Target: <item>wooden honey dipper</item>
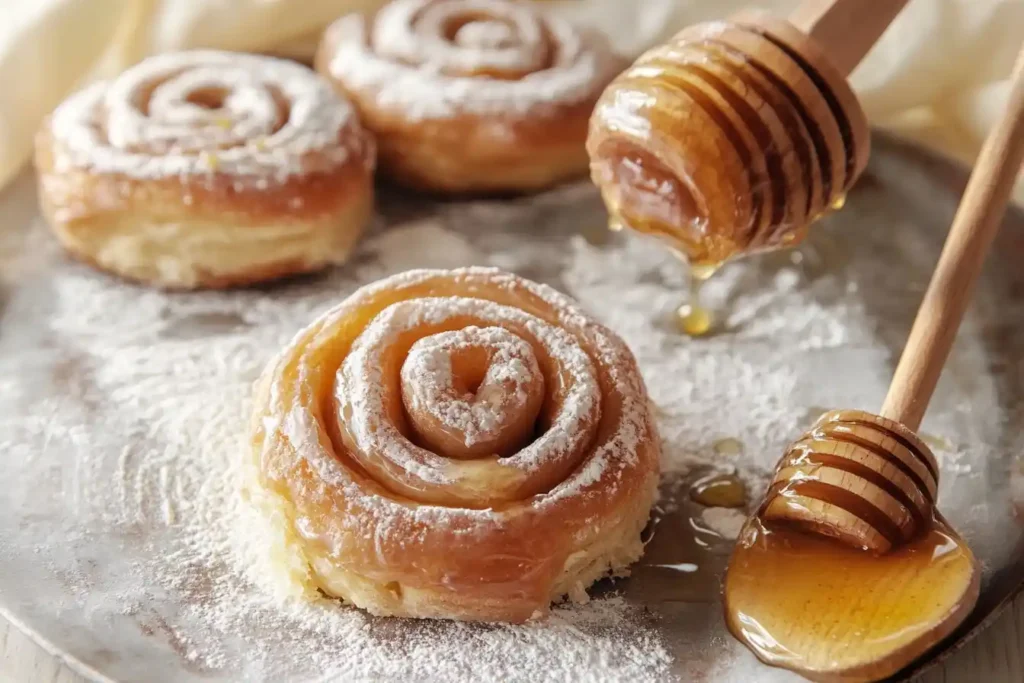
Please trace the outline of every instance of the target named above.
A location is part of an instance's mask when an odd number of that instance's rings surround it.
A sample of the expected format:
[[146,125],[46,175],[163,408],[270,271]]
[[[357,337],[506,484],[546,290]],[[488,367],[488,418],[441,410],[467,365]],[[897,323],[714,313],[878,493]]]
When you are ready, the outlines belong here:
[[787,667],[816,680],[872,680],[893,674],[951,632],[973,608],[979,591],[979,568],[968,547],[935,509],[939,467],[926,444],[915,434],[935,388],[986,255],[999,226],[1024,157],[1024,49],[1014,69],[1008,108],[987,138],[960,205],[879,416],[855,410],[826,413],[783,457],[761,506],[745,527],[730,562],[725,584],[727,621],[732,632],[768,663]]
[[706,272],[741,254],[799,243],[814,220],[840,205],[866,164],[871,146],[865,113],[845,79],[903,7],[907,0],[808,0],[787,21],[759,13],[744,12],[727,21],[696,24],[643,55],[608,87],[592,115],[588,145],[593,180],[601,190],[615,229],[624,226],[662,238],[688,262]]

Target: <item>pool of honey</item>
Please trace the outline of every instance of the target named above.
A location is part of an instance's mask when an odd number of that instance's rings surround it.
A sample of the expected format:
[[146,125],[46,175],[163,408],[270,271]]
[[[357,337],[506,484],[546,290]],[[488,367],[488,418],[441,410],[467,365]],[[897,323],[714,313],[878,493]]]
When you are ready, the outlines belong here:
[[721,581],[734,541],[722,535],[703,520],[703,512],[723,495],[723,490],[709,491],[709,483],[728,488],[728,502],[732,505],[741,505],[746,501],[739,496],[746,494],[741,484],[730,484],[736,479],[733,475],[717,473],[709,469],[699,468],[684,475],[668,476],[661,487],[659,502],[652,511],[651,521],[644,533],[646,546],[643,557],[632,567],[629,580],[610,584],[609,588],[624,595],[632,602],[647,605],[663,613],[666,603],[705,603],[718,601],[721,593]]
[[930,529],[913,542],[884,555],[875,555],[829,539],[782,527],[768,527],[755,517],[744,527],[731,558],[724,586],[727,625],[733,634],[768,664],[793,669],[813,679],[844,680],[874,680],[893,674],[952,631],[972,608],[978,593],[978,570],[970,549],[941,518],[934,518]]

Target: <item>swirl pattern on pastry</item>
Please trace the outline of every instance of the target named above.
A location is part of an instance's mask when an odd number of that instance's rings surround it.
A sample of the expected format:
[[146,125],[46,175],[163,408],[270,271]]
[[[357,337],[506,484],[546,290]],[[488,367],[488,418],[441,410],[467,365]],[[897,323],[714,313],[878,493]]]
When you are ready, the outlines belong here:
[[525,3],[496,0],[395,0],[381,9],[370,22],[358,15],[344,16],[328,29],[317,59],[318,68],[355,101],[365,121],[380,139],[382,167],[401,181],[425,189],[456,192],[529,190],[541,188],[586,172],[585,137],[588,117],[601,91],[622,65],[604,37],[576,28]]
[[643,552],[640,537],[656,491],[659,447],[636,362],[622,342],[551,289],[493,269],[475,268],[455,271],[412,271],[361,289],[300,334],[267,369],[259,383],[252,426],[252,496],[273,519],[286,520],[284,532],[290,540],[285,566],[305,566],[299,581],[309,593],[316,589],[345,599],[376,614],[519,622],[545,612],[551,602],[568,593],[578,597],[598,577],[621,572]]
[[36,138],[43,209],[69,251],[101,267],[131,278],[173,287],[222,286],[313,269],[346,256],[367,219],[372,201],[371,179],[375,161],[375,144],[360,124],[354,108],[307,68],[268,57],[211,51],[196,51],[151,57],[111,81],[95,84],[71,96],[57,108]]

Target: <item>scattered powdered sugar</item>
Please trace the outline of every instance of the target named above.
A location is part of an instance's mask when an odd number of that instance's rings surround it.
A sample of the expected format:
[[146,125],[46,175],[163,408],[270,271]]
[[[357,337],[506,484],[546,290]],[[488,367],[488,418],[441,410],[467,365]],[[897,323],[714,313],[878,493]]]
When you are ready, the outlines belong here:
[[[335,48],[329,64],[330,73],[350,91],[370,93],[375,107],[398,110],[402,116],[413,120],[447,118],[468,113],[516,118],[550,108],[595,98],[621,67],[604,37],[576,28],[555,17],[545,17],[540,10],[523,3],[492,2],[488,0],[398,0],[387,5],[370,21],[356,14],[342,18],[329,28],[327,41]],[[446,37],[446,26],[464,22],[452,41]]]
[[242,180],[280,180],[312,170],[310,156],[317,155],[317,163],[335,168],[354,156],[372,165],[374,154],[350,103],[338,96],[322,78],[304,66],[270,57],[213,51],[195,51],[152,56],[108,82],[95,84],[71,96],[55,110],[50,126],[57,146],[56,169],[80,168],[142,179],[230,174]]
[[[61,650],[120,681],[543,681],[786,680],[763,667],[725,632],[716,593],[705,603],[644,603],[598,592],[590,604],[557,607],[547,619],[519,626],[379,619],[329,601],[277,600],[264,560],[268,548],[284,543],[273,521],[255,513],[239,496],[253,381],[299,331],[360,285],[414,267],[499,266],[564,290],[627,342],[642,368],[662,439],[663,470],[671,475],[694,467],[735,468],[754,486],[821,408],[878,406],[890,376],[892,358],[921,295],[905,283],[929,271],[938,250],[934,231],[901,223],[880,231],[857,231],[881,204],[870,191],[825,225],[802,250],[729,265],[705,286],[706,301],[719,314],[718,333],[697,341],[678,334],[671,314],[682,299],[685,275],[665,250],[639,239],[591,235],[594,244],[573,232],[602,227],[606,219],[594,190],[569,189],[519,202],[468,202],[415,211],[383,201],[388,227],[369,236],[349,265],[320,276],[258,290],[171,294],[130,286],[63,260],[45,229],[17,230],[25,213],[9,208],[12,230],[0,231],[0,440],[8,481],[0,493],[0,588],[4,605]],[[945,376],[964,381],[940,386],[924,429],[949,439],[943,454],[943,509],[988,564],[1001,567],[1007,528],[991,500],[1009,487],[1005,454],[1021,452],[1020,432],[1007,433],[1005,401],[1020,401],[1010,384],[997,385],[990,361],[1006,358],[982,343],[977,321],[968,317]],[[727,535],[738,516],[713,511],[703,521]],[[599,476],[611,449],[575,474],[577,483]],[[715,443],[728,436],[744,445],[741,454],[718,454]],[[997,310],[1004,324],[1024,319],[1001,298]],[[997,302],[986,287],[979,289],[980,317]],[[946,464],[974,467],[952,477]],[[410,223],[394,216],[430,215]],[[309,425],[297,424],[289,431],[310,433]]]
[[[45,232],[32,234],[33,257],[48,254],[47,286],[25,288],[29,299],[9,302],[12,307],[36,309],[31,292],[55,297],[41,333],[70,341],[51,379],[31,381],[31,370],[52,353],[33,336],[22,339],[15,355],[27,362],[26,371],[4,390],[38,419],[13,419],[11,410],[0,419],[0,443],[19,463],[12,475],[28,480],[26,469],[57,448],[76,455],[64,497],[26,498],[25,510],[57,500],[69,508],[61,517],[67,546],[88,568],[62,577],[62,589],[91,604],[101,600],[119,629],[114,651],[122,654],[104,668],[129,680],[296,680],[309,681],[442,680],[569,681],[590,670],[594,680],[661,681],[671,662],[652,615],[616,596],[557,609],[544,621],[516,626],[378,619],[328,600],[280,602],[265,562],[268,549],[284,542],[274,525],[241,499],[241,454],[246,451],[251,387],[265,364],[297,331],[361,282],[380,278],[417,252],[422,263],[444,265],[454,252],[468,263],[486,261],[486,254],[434,222],[396,229],[366,243],[363,254],[374,254],[382,243],[405,245],[317,279],[265,291],[169,294],[134,287],[60,260]],[[15,554],[55,567],[50,549]],[[126,543],[140,553],[129,562],[114,561]],[[429,243],[456,245],[433,258]],[[35,387],[60,385],[58,392],[40,397]],[[553,300],[565,302],[549,288],[537,288]],[[529,321],[536,335],[550,334]],[[425,515],[441,508],[422,506]],[[300,412],[284,419],[305,419]],[[30,282],[32,271],[19,273]],[[288,431],[308,432],[300,425]]]

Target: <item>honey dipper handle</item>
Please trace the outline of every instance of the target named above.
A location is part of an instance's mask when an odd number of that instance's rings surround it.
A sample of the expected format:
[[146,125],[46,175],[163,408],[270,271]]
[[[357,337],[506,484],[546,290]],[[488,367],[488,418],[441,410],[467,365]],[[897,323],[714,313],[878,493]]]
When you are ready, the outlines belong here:
[[986,139],[957,211],[936,268],[923,299],[882,409],[882,416],[895,420],[914,430],[918,428],[934,390],[987,253],[1000,225],[1016,179],[1024,161],[1024,49],[1015,64],[1007,105],[1001,117]]
[[789,17],[789,22],[814,39],[827,53],[833,65],[845,76],[851,73],[906,4],[907,0],[805,0]]

